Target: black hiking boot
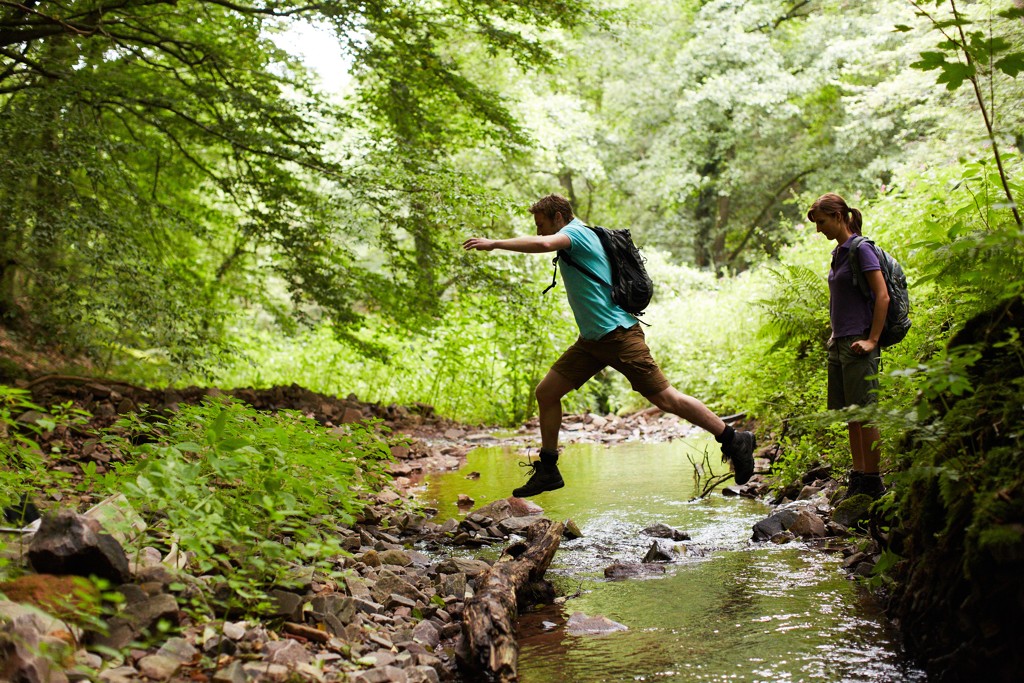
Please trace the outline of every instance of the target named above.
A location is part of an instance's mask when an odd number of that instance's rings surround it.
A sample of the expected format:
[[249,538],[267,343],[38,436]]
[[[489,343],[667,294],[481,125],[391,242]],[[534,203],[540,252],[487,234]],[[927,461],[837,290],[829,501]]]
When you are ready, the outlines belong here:
[[541,461],[535,461],[527,463],[520,463],[520,466],[528,467],[532,475],[526,484],[513,490],[512,495],[521,498],[530,497],[548,491],[559,489],[564,486],[564,482],[556,464],[547,464]]
[[756,444],[756,439],[754,433],[747,431],[737,431],[728,446],[722,445],[722,461],[730,463],[734,472],[735,483],[741,485],[746,483],[752,475],[754,470],[753,454]]
[[862,493],[863,481],[865,476],[863,472],[855,471],[850,471],[847,489],[841,500],[847,500],[860,493]]
[[879,474],[869,474],[865,473],[862,477],[857,493],[865,494],[874,499],[878,499],[885,493],[886,489]]

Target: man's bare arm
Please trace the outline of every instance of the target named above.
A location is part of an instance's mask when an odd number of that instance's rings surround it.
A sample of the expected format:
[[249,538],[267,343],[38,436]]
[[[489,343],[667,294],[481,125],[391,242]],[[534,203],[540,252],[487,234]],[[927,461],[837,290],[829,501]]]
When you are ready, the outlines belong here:
[[526,236],[497,240],[492,240],[484,238],[469,238],[463,244],[463,248],[467,250],[477,250],[490,251],[496,249],[508,250],[523,253],[540,253],[551,252],[569,248],[571,244],[569,236],[559,233],[548,236],[543,235],[531,236]]

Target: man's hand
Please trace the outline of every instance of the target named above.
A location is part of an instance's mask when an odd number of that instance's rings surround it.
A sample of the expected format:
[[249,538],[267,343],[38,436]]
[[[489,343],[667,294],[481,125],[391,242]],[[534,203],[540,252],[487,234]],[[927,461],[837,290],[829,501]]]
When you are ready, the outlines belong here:
[[477,250],[490,251],[495,248],[495,241],[483,238],[469,238],[462,245],[465,250]]

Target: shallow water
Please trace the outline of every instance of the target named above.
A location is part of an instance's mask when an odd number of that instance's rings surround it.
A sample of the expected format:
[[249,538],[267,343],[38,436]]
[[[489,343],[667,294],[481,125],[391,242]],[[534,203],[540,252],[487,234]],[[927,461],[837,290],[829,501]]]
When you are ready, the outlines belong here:
[[[532,498],[552,520],[574,519],[585,536],[562,544],[547,575],[564,595],[580,595],[521,617],[519,670],[522,683],[618,681],[925,681],[923,674],[904,663],[892,629],[870,597],[841,570],[838,557],[796,544],[780,546],[750,543],[752,524],[766,516],[770,508],[754,500],[727,498],[716,492],[704,499],[688,502],[694,496],[693,467],[686,453],[699,462],[704,451],[718,453],[714,443],[696,439],[668,444],[576,445],[567,447],[558,463],[567,487]],[[463,515],[455,505],[459,493],[471,495],[478,506],[505,496],[524,479],[520,456],[502,448],[474,450],[463,470],[428,477],[422,497],[440,509],[439,520]],[[653,541],[639,530],[658,522],[689,532],[692,540],[681,543],[686,553],[662,575],[613,581],[604,579],[603,569],[614,561],[640,562]],[[570,635],[563,626],[573,612],[602,615],[627,626],[629,630],[601,635]],[[481,473],[477,481],[465,478],[472,470]]]

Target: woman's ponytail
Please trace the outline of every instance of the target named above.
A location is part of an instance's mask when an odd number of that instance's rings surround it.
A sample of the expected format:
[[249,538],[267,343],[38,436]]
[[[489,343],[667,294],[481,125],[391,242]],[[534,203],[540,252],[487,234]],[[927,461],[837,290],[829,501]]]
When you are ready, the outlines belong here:
[[857,208],[849,208],[850,216],[849,226],[851,231],[852,232],[857,235],[862,235],[862,214]]

